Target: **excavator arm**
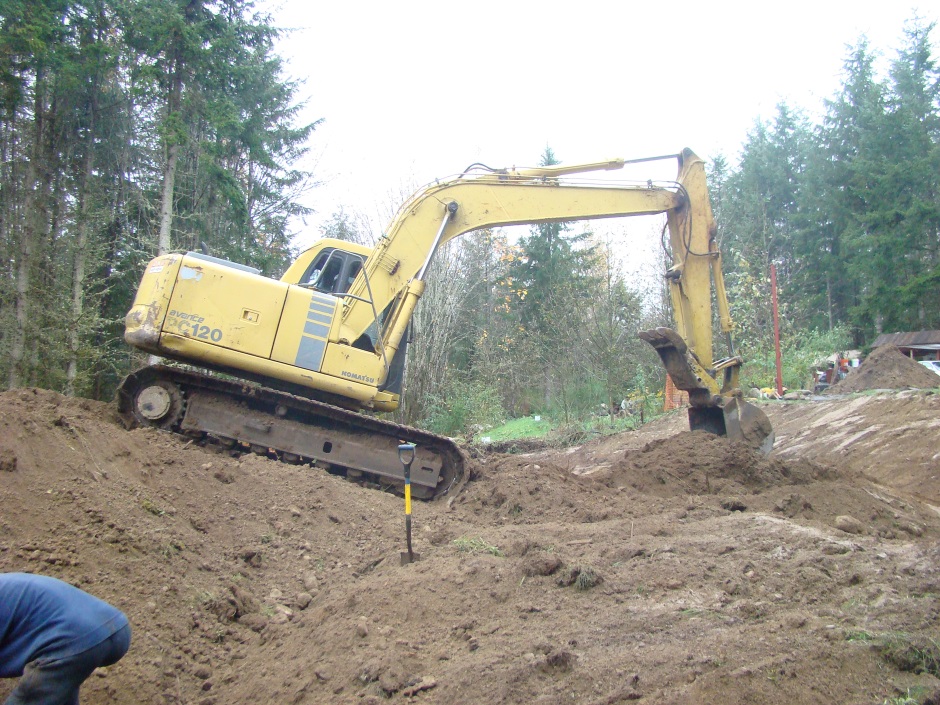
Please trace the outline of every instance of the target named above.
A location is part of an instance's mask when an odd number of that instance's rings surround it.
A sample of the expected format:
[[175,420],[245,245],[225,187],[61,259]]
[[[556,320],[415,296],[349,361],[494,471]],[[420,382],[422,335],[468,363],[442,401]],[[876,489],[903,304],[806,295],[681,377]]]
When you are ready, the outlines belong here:
[[447,241],[471,231],[499,226],[581,220],[661,213],[682,210],[685,198],[682,193],[662,187],[617,187],[565,185],[542,178],[521,180],[496,175],[458,181],[429,189],[408,204],[400,213],[363,268],[364,272],[350,289],[343,320],[345,338],[353,341],[375,325],[373,310],[382,311],[392,304],[380,341],[375,344],[390,358],[394,355],[424,288],[425,275],[435,252]]
[[[623,168],[623,160],[567,167],[496,171],[461,177],[425,188],[402,207],[350,289],[343,315],[343,337],[354,341],[371,329],[378,362],[385,367],[398,351],[413,312],[423,292],[425,275],[436,250],[449,240],[475,230],[501,226],[659,214],[666,214],[673,264],[666,273],[676,320],[676,330],[663,328],[640,333],[656,349],[677,387],[690,393],[690,427],[746,440],[768,452],[774,436],[765,416],[737,393],[741,357],[735,355],[731,342],[732,325],[716,237],[717,229],[710,205],[703,161],[688,149],[675,156],[680,168],[673,184],[632,186],[567,182],[568,175]],[[728,356],[713,360],[713,291],[720,327],[728,342]],[[377,325],[375,311],[387,311],[381,326]]]

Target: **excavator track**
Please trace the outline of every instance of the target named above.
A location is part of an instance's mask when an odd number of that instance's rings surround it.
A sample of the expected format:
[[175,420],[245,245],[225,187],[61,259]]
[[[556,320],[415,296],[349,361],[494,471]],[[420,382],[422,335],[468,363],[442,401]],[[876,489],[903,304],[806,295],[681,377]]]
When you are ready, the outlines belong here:
[[355,481],[401,493],[404,487],[404,470],[397,454],[400,443],[415,443],[416,455],[410,471],[411,493],[415,498],[429,500],[441,497],[456,488],[464,474],[465,456],[458,446],[448,438],[292,394],[245,382],[210,376],[181,368],[153,365],[131,374],[122,381],[117,393],[119,410],[129,425],[158,427],[192,437],[206,438],[226,448],[251,450],[256,453],[275,456],[288,463],[310,463]]

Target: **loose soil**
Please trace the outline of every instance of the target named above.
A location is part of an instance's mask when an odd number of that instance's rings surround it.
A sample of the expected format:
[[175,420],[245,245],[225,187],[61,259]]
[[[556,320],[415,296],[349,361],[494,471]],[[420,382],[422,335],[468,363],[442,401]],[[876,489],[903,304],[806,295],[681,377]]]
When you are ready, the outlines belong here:
[[[232,456],[164,431],[122,428],[112,406],[34,389],[0,394],[0,570],[52,574],[110,601],[128,614],[134,630],[132,649],[120,663],[99,671],[83,687],[83,702],[131,704],[312,703],[627,703],[880,703],[910,693],[922,703],[940,696],[940,394],[925,390],[763,403],[778,435],[775,450],[767,459],[722,438],[689,431],[683,413],[671,414],[632,432],[594,440],[574,448],[474,458],[461,491],[434,503],[414,503],[416,563],[400,565],[404,542],[403,500],[305,466],[288,465],[256,455]],[[13,684],[0,683],[0,700]]]
[[874,350],[862,363],[857,370],[853,370],[843,379],[825,391],[830,394],[841,394],[880,389],[927,388],[940,386],[940,376],[903,354],[896,346],[882,346]]

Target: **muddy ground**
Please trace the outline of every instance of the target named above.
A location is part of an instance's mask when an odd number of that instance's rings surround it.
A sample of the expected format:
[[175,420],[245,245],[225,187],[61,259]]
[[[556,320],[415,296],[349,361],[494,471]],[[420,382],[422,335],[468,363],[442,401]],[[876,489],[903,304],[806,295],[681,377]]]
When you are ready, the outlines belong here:
[[776,449],[766,460],[721,438],[688,431],[681,411],[634,431],[565,450],[476,458],[462,491],[441,501],[414,506],[416,564],[399,565],[404,543],[403,500],[305,466],[291,466],[251,454],[236,458],[158,430],[124,430],[110,406],[36,390],[0,394],[0,570],[40,572],[62,578],[114,603],[128,614],[134,629],[132,649],[121,662],[92,676],[83,690],[83,702],[132,704],[313,703],[628,703],[878,703],[909,695],[922,704],[940,696],[940,393],[912,390],[763,404],[777,431]]

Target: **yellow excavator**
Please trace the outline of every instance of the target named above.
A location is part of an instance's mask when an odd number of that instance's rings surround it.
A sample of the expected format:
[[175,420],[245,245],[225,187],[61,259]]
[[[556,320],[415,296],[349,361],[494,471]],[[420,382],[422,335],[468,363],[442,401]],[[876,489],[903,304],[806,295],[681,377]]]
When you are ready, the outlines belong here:
[[[196,252],[159,255],[148,264],[126,321],[125,341],[132,346],[188,366],[151,365],[129,375],[118,388],[119,408],[128,421],[211,438],[222,445],[275,454],[287,462],[311,462],[350,478],[398,489],[405,480],[397,449],[403,440],[419,447],[411,471],[412,495],[430,499],[446,493],[463,474],[464,456],[452,440],[380,419],[370,412],[390,412],[399,406],[409,324],[435,253],[446,241],[477,229],[505,226],[665,213],[673,263],[666,273],[677,326],[640,333],[657,351],[677,387],[690,393],[690,427],[745,441],[767,453],[773,445],[773,432],[765,414],[742,398],[737,382],[742,360],[731,347],[731,323],[703,161],[688,149],[677,155],[570,166],[496,170],[477,165],[458,176],[424,188],[406,201],[375,248],[325,238],[301,254],[278,281],[260,275],[256,269]],[[676,158],[679,170],[676,182],[625,184],[583,177],[630,163]],[[727,336],[728,356],[713,359],[712,295],[714,291],[721,331]]]

